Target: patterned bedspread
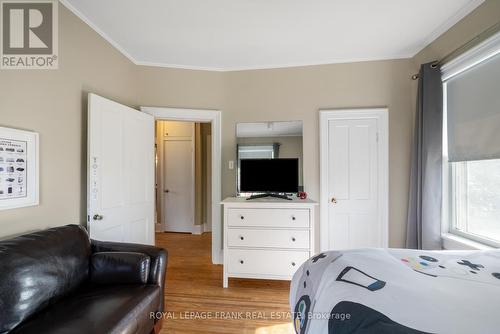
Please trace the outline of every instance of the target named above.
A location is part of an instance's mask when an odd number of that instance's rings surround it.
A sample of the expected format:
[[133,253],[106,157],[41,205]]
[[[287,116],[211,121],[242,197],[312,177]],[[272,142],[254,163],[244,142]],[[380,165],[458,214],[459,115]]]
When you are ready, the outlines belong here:
[[421,251],[401,249],[359,249],[361,250],[335,251],[322,253],[310,259],[299,268],[292,281],[290,299],[295,330],[300,334],[395,333],[448,333],[452,334],[467,333],[500,333],[500,250],[484,251]]

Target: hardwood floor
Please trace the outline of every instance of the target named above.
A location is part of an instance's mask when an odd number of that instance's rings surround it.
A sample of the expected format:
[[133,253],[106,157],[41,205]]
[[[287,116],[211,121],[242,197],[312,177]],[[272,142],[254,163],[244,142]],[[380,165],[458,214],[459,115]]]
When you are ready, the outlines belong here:
[[166,316],[161,334],[212,333],[277,334],[290,334],[294,333],[289,316],[288,295],[290,283],[285,281],[252,280],[240,279],[230,279],[228,289],[222,289],[222,265],[211,265],[211,234],[196,235],[173,233],[156,233],[156,245],[167,249],[169,253],[165,301],[166,305]]

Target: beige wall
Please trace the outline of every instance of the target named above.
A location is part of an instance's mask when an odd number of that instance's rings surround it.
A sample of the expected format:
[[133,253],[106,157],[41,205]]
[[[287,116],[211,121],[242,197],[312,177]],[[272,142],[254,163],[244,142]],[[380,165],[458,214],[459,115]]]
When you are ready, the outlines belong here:
[[139,67],[139,105],[216,109],[222,110],[222,197],[235,195],[235,170],[228,170],[228,160],[236,160],[236,132],[235,127],[237,122],[301,120],[304,122],[303,157],[304,181],[305,189],[312,199],[319,200],[319,159],[318,108],[350,108],[384,106],[389,107],[390,135],[390,240],[392,246],[399,247],[403,245],[405,226],[409,173],[409,152],[411,132],[411,81],[409,77],[412,70],[410,60],[395,60],[277,69],[230,72],[226,73],[161,68]]
[[411,71],[410,60],[394,60],[389,61],[365,62],[278,69],[232,72],[227,73],[224,81],[226,94],[222,117],[223,123],[222,133],[223,145],[222,151],[223,167],[223,196],[234,195],[235,172],[227,169],[227,160],[235,160],[235,123],[241,122],[303,120],[303,144],[304,158],[303,169],[305,190],[313,200],[319,200],[319,123],[318,108],[351,108],[385,106],[389,107],[390,149],[390,245],[397,247],[402,246],[405,227],[408,187],[411,126],[411,82],[409,78]]
[[0,211],[0,237],[70,223],[84,223],[86,214],[85,176],[86,152],[86,92],[94,92],[126,104],[135,105],[138,99],[137,91],[134,78],[136,70],[133,64],[60,4],[59,9],[60,22],[59,37],[59,70],[0,70],[0,126],[5,126],[40,132],[40,205],[36,207]]
[[56,71],[0,71],[0,124],[41,132],[41,206],[0,212],[0,237],[61,224],[85,222],[85,170],[86,118],[85,93],[91,91],[129,105],[160,106],[222,110],[222,162],[223,196],[234,195],[235,172],[227,168],[227,160],[235,160],[235,124],[239,122],[258,121],[304,120],[304,175],[305,189],[314,200],[319,198],[318,108],[389,107],[390,149],[390,246],[403,247],[407,204],[411,134],[416,85],[409,78],[419,63],[442,56],[492,24],[498,16],[500,1],[487,0],[483,5],[446,33],[413,59],[370,62],[220,73],[215,72],[134,66],[87,26],[60,5],[60,69]]

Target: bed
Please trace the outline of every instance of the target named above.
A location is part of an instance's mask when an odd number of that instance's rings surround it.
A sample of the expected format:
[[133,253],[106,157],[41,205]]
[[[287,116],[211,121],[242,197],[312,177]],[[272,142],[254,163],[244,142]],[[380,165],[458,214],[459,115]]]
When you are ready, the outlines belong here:
[[482,251],[422,251],[402,249],[361,249],[345,251],[332,251],[319,254],[305,262],[296,272],[291,283],[290,302],[295,331],[299,334],[395,333],[468,333],[500,333],[500,250]]

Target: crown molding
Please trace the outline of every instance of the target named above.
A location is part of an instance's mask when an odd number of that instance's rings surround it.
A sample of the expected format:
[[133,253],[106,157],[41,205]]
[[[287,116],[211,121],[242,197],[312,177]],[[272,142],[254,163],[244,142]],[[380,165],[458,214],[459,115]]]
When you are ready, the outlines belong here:
[[433,42],[447,31],[484,2],[486,0],[472,0],[460,9],[453,15],[442,24],[425,38],[421,42],[418,47],[417,46],[411,57],[413,57]]
[[325,61],[299,62],[280,64],[274,64],[258,66],[233,66],[221,68],[219,67],[205,67],[185,65],[151,62],[142,62],[144,61],[135,62],[136,65],[152,67],[157,67],[177,69],[195,70],[199,70],[221,72],[234,72],[239,71],[262,70],[304,67],[326,65],[342,64],[349,63],[378,61],[393,60],[408,59],[413,56],[409,54],[397,54],[383,57],[348,58],[336,59]]
[[72,4],[66,0],[58,0],[62,4],[85,23],[90,27],[105,40],[132,62],[132,63],[137,64],[135,58],[130,54],[115,41],[108,35],[98,27],[87,17],[76,8]]

